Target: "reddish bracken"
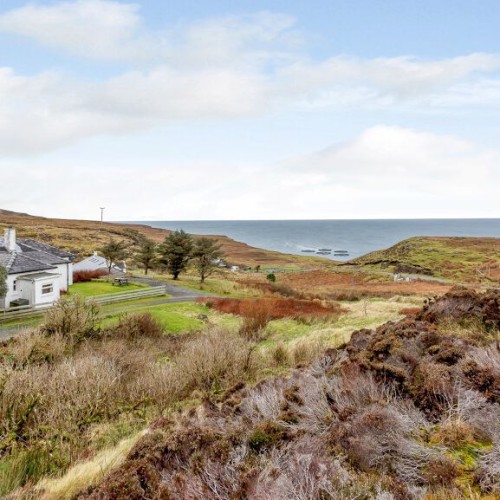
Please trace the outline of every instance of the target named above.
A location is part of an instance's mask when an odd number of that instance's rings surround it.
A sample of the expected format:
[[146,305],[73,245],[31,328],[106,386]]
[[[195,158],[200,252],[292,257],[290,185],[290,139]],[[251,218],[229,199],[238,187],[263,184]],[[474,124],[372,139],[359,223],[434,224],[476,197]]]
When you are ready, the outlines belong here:
[[332,302],[300,300],[291,298],[283,299],[270,298],[252,299],[201,298],[198,301],[206,304],[220,312],[239,315],[245,318],[253,316],[255,310],[261,310],[266,309],[270,319],[315,317],[322,318],[340,315],[344,310],[338,303]]

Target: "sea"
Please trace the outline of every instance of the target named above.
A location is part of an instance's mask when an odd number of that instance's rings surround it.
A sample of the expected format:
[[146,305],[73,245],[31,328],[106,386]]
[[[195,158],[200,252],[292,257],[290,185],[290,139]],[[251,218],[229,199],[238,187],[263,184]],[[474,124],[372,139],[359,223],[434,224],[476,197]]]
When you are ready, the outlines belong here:
[[155,227],[176,230],[182,229],[190,234],[223,235],[252,246],[287,253],[302,255],[317,255],[317,251],[323,251],[323,257],[339,260],[345,260],[357,257],[372,251],[387,248],[404,239],[416,236],[437,236],[500,237],[500,219],[400,219],[396,220],[289,220],[177,221],[134,221]]

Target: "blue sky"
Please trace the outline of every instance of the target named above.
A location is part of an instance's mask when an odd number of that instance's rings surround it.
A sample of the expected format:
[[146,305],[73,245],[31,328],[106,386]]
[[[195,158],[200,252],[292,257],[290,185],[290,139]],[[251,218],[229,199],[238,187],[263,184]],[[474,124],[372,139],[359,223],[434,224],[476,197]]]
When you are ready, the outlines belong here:
[[492,0],[416,1],[231,1],[135,2],[99,0],[38,1],[2,0],[0,14],[0,207],[48,216],[97,218],[99,206],[106,206],[109,219],[120,220],[370,218],[430,217],[500,217],[497,191],[500,186],[500,126],[497,119],[500,106],[500,52],[498,30],[500,3]]

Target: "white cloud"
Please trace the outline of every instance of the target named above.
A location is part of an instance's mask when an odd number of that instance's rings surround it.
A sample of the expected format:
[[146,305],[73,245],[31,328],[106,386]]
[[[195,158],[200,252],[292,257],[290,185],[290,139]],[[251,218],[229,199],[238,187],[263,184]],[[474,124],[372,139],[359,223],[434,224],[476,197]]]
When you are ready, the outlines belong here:
[[[107,216],[115,220],[238,219],[258,218],[271,219],[447,217],[500,217],[497,188],[500,182],[500,150],[487,150],[458,137],[437,135],[409,129],[379,125],[368,129],[349,141],[306,156],[271,165],[200,162],[180,164],[158,163],[98,168],[81,164],[75,159],[71,168],[66,165],[55,166],[42,161],[24,170],[23,182],[19,182],[16,166],[5,161],[0,167],[3,185],[9,186],[8,196],[2,208],[39,213],[44,205],[43,215],[87,218],[97,216],[97,208],[103,204],[107,207]],[[51,203],[46,204],[46,185],[51,185]],[[118,185],[119,189],[108,188]]]
[[85,137],[102,134],[119,134],[186,120],[211,119],[216,120],[263,114],[298,108],[312,110],[360,109],[430,111],[453,107],[478,106],[498,107],[500,103],[500,56],[493,54],[475,54],[439,60],[422,60],[406,56],[389,58],[363,59],[350,56],[335,56],[323,61],[315,61],[304,53],[303,40],[291,16],[266,12],[240,17],[232,16],[202,20],[153,32],[144,25],[138,5],[106,0],[74,0],[41,5],[31,4],[0,15],[0,31],[28,37],[40,44],[86,58],[118,61],[126,67],[116,76],[89,81],[78,75],[53,72],[24,76],[12,68],[0,68],[0,156],[30,154],[53,149]]
[[141,23],[137,5],[103,0],[77,0],[60,2],[49,5],[40,5],[30,4],[0,15],[0,30],[4,32],[28,37],[46,46],[64,50],[81,56],[102,59],[115,59],[142,58],[141,51],[148,51],[147,43],[136,36]]
[[335,145],[319,152],[285,163],[284,168],[307,175],[322,174],[332,183],[349,188],[355,186],[361,190],[381,190],[390,192],[443,194],[444,198],[467,196],[471,195],[481,197],[483,193],[490,192],[496,188],[495,180],[500,180],[499,151],[485,149],[463,139],[447,135],[439,135],[397,127],[379,125],[368,129],[349,142]]
[[[471,99],[477,101],[478,90],[482,90],[483,79],[476,75],[495,72],[500,69],[500,56],[495,54],[476,54],[434,61],[427,61],[409,57],[378,58],[370,60],[344,56],[338,56],[319,63],[311,61],[300,61],[283,68],[278,74],[280,84],[301,99],[304,104],[315,107],[357,103],[369,103],[380,107],[405,102],[424,104],[426,99],[433,98],[433,104],[437,105],[439,96],[445,99],[451,95],[458,96],[459,86],[465,82],[469,84],[469,95],[462,93],[461,105]],[[500,90],[500,81],[496,79],[496,88]],[[496,94],[494,99],[498,102]]]

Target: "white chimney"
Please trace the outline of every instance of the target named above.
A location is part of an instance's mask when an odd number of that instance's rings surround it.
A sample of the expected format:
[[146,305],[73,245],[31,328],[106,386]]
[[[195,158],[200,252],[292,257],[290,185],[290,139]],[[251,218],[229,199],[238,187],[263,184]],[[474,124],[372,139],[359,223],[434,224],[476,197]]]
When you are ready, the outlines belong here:
[[7,251],[12,252],[16,251],[16,232],[15,228],[6,228],[4,234],[4,245]]

